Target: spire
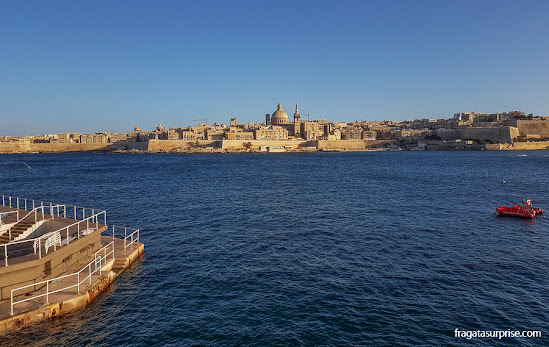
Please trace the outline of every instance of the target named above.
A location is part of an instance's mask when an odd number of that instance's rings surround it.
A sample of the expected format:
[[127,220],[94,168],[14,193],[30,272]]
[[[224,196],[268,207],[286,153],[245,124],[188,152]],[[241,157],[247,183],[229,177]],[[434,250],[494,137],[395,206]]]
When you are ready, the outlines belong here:
[[295,114],[299,114],[298,105],[297,101],[296,103],[296,107]]

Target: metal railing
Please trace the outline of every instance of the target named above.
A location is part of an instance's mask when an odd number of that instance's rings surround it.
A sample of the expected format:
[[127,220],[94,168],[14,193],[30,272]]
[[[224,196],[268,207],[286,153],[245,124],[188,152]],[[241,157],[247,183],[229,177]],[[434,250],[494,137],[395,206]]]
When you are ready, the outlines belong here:
[[[56,204],[49,202],[10,196],[5,195],[1,195],[1,202],[4,207],[17,208],[17,223],[23,220],[34,212],[34,223],[38,222],[38,211],[40,211],[44,220],[48,215],[52,220],[56,217],[78,220],[79,221],[57,230],[64,236],[62,244],[69,244],[71,239],[70,233],[70,229],[76,227],[76,231],[71,232],[76,234],[75,238],[79,238],[90,231],[90,225],[95,225],[95,230],[99,228],[99,222],[101,218],[106,226],[106,211],[64,204]],[[11,242],[0,245],[0,250],[3,249],[4,253],[4,264],[8,267],[8,248],[12,249],[16,248],[15,253],[25,253],[21,248],[21,244],[28,243],[27,253],[32,249],[36,240],[38,240],[39,258],[42,258],[42,248],[43,240],[36,236],[31,239]],[[20,210],[30,210],[23,218],[20,218]],[[35,223],[31,232],[35,232],[37,227]],[[11,241],[11,228],[7,232]]]
[[[37,229],[36,223],[45,220],[54,220],[54,208],[58,207],[58,211],[60,205],[52,205],[50,206],[41,206],[34,208],[24,216],[21,218],[19,218],[19,212],[18,215],[17,220],[13,226],[9,228],[7,232],[10,240],[12,239],[12,228],[18,225],[18,223],[22,222],[30,216],[34,214],[33,224],[31,228],[33,233]],[[47,214],[44,212],[49,208],[49,215],[51,217],[46,218]],[[38,219],[38,211],[41,210],[41,219]]]
[[0,213],[0,227],[4,225],[5,224],[12,224],[10,223],[5,223],[5,218],[9,216],[11,214],[15,214],[15,222],[12,222],[15,223],[18,221],[19,221],[19,210],[17,209],[13,211],[1,212]]
[[[100,213],[88,217],[84,220],[78,221],[67,226],[54,230],[61,234],[61,244],[70,245],[71,237],[70,229],[73,228],[72,234],[75,239],[79,239],[83,236],[88,234],[89,231],[93,230],[93,231],[97,230],[99,226],[98,221],[101,214],[105,213],[105,211],[101,211]],[[0,245],[4,250],[5,266],[8,266],[8,248],[20,248],[19,245],[27,243],[29,252],[34,248],[34,242],[38,241],[38,256],[40,260],[42,257],[42,246],[45,242],[42,236],[39,236],[34,238],[16,241]],[[96,228],[90,228],[90,226],[94,227]]]
[[88,216],[104,213],[104,223],[106,226],[106,211],[104,210],[88,208],[65,204],[61,204],[17,197],[5,195],[1,195],[2,206],[6,207],[15,208],[22,210],[32,210],[38,207],[45,206],[54,208],[52,215],[54,214],[58,217],[68,218],[80,220],[84,220]]
[[[94,255],[94,259],[85,266],[79,271],[71,274],[58,277],[49,280],[43,281],[20,287],[11,290],[11,315],[14,315],[14,307],[15,305],[41,297],[46,297],[46,303],[49,303],[49,296],[52,294],[68,290],[76,287],[79,295],[80,293],[80,287],[87,279],[91,285],[93,275],[99,270],[99,275],[102,275],[102,267],[107,263],[107,258],[111,255],[114,260],[114,241],[112,241],[99,250]],[[18,301],[14,301],[14,292],[31,287],[42,286],[46,285],[46,293],[35,295]],[[51,286],[52,282],[69,278],[72,277],[76,277],[76,284],[70,284],[60,289],[51,290]],[[87,269],[87,276],[81,278],[81,273]]]
[[[124,239],[124,254],[126,254],[126,249],[130,246],[135,243],[139,243],[139,236],[140,230],[135,228],[127,227],[116,225],[112,225],[112,237],[113,239],[117,236],[119,235],[119,238],[122,238],[122,228],[124,232],[123,241]],[[127,233],[130,232],[129,234]]]

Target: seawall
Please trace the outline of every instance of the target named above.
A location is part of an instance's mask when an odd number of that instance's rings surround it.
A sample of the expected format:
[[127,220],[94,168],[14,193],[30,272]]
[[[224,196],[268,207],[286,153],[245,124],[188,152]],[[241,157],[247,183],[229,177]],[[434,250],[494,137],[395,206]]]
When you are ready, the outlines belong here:
[[516,142],[512,144],[486,144],[486,150],[540,150],[549,149],[549,140],[544,142]]
[[90,144],[68,143],[42,143],[20,142],[0,142],[0,153],[16,153],[20,152],[24,153],[35,152],[53,153],[74,152],[105,150],[113,146],[118,147],[123,147],[125,146],[107,143],[101,144]]

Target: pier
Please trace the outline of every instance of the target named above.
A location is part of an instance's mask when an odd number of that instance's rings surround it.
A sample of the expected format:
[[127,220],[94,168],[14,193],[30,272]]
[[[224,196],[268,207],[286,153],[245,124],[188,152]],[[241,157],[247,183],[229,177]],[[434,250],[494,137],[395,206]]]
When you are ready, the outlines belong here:
[[106,226],[106,211],[6,196],[2,196],[0,210],[0,334],[7,332],[85,307],[112,282],[115,278],[144,253],[144,244],[139,241],[139,229],[114,225]]

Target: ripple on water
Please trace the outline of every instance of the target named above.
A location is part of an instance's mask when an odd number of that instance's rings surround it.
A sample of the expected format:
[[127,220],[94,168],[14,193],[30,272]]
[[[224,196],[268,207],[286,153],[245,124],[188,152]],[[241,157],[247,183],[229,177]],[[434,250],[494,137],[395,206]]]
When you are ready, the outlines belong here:
[[[527,195],[539,206],[549,206],[548,158],[541,152],[528,153],[527,158],[504,152],[402,152],[398,156],[393,153],[319,153],[288,155],[115,155],[80,154],[0,156],[4,162],[21,159],[34,169],[0,171],[5,193],[108,210],[110,222],[141,228],[146,247],[146,257],[120,276],[109,289],[84,310],[9,335],[3,339],[15,345],[195,345],[457,345],[465,342],[453,337],[453,330],[549,330],[548,219],[543,217],[531,222],[494,216],[493,210],[497,205],[517,203]],[[532,339],[496,342],[533,345]],[[474,344],[494,344],[494,340],[475,340]]]

